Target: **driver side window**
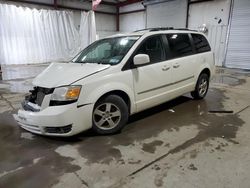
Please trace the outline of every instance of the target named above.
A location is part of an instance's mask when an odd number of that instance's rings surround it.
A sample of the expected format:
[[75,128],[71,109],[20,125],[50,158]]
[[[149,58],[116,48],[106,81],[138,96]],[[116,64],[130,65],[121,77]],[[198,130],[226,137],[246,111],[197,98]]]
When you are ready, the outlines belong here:
[[154,36],[145,40],[139,48],[136,54],[134,55],[141,54],[145,54],[149,55],[150,61],[150,63],[155,63],[160,62],[166,60],[165,51],[162,43],[161,36]]

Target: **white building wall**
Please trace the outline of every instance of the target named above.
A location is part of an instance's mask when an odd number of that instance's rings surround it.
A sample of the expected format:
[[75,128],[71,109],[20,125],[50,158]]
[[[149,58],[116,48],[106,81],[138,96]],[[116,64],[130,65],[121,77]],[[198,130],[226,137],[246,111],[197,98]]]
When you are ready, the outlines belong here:
[[120,7],[119,12],[120,10],[120,13],[131,11],[139,10],[140,9],[144,9],[144,7],[142,3],[143,2],[138,2],[140,3],[135,3],[128,5]]
[[[116,34],[116,16],[114,15],[110,15],[99,13],[95,13],[96,23],[97,36],[99,39],[108,36],[115,34]],[[91,3],[87,3],[83,1],[79,1],[75,0],[72,1],[58,0],[58,4],[59,4],[70,7],[77,8],[88,9],[92,9],[92,5]],[[100,11],[114,13],[116,12],[116,8],[114,6],[110,6],[101,4],[97,7],[97,11]],[[76,27],[79,28],[80,20],[80,11],[74,11],[74,19]],[[48,1],[50,0],[46,0]]]
[[200,28],[205,23],[208,30],[206,34],[213,50],[215,54],[215,62],[217,66],[222,66],[224,61],[225,56],[226,38],[228,26],[229,13],[230,9],[230,4],[231,0],[219,0],[215,1],[211,1],[199,3],[191,4],[189,10],[189,14],[188,27],[192,29],[199,30],[199,26]]
[[146,18],[146,26],[147,28],[156,27],[171,27],[182,28],[186,26],[187,5],[187,0],[171,0],[173,1],[169,1],[155,4],[151,4],[147,5],[146,10],[147,17]]
[[109,15],[98,13],[96,13],[95,16],[96,20],[96,24],[97,34],[99,39],[112,35],[116,34],[116,16],[114,15]]
[[[146,15],[145,11],[143,12],[138,12],[127,14],[121,14],[120,17],[120,32],[129,32],[141,29],[144,29],[146,24]],[[120,8],[120,13],[126,12],[139,10],[144,9],[144,6],[141,4],[143,3],[135,3],[133,4],[121,7]]]
[[[97,38],[99,39],[112,35],[117,34],[116,29],[116,16],[114,15],[110,15],[99,13],[95,13],[96,27]],[[80,11],[74,11],[74,23],[75,27],[79,30],[80,29],[80,25],[81,15]]]
[[123,32],[131,32],[137,30],[144,29],[145,27],[145,16],[146,18],[145,12],[137,12],[139,13],[135,13],[120,15],[120,31]]
[[[58,2],[57,3],[61,5],[75,8],[79,8],[91,10],[92,8],[92,3],[90,2],[73,0],[69,1],[63,0],[58,0]],[[106,5],[100,4],[97,8],[96,10],[99,11],[110,12],[114,13],[116,12],[116,8],[113,6]]]
[[[90,10],[92,9],[92,5],[91,2],[82,1],[76,0],[57,0],[57,4],[60,5],[66,6],[74,8],[78,8]],[[110,6],[101,4],[97,7],[97,10],[102,11],[115,13],[116,12],[116,8],[114,6]],[[53,4],[54,2],[54,0],[35,0],[35,2],[40,3]],[[34,2],[34,0],[23,0],[29,2]],[[33,6],[35,7],[40,7],[40,5],[35,5]],[[26,6],[32,6],[34,5],[28,5]],[[13,4],[13,2],[9,2],[12,4]],[[18,3],[21,4],[23,3]]]

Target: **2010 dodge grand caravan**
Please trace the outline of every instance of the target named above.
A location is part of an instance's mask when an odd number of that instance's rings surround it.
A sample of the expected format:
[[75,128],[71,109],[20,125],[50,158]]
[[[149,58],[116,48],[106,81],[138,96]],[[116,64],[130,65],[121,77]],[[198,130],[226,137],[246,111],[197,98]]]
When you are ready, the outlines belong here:
[[53,63],[39,75],[33,81],[34,88],[22,103],[22,107],[14,117],[21,127],[31,132],[44,135],[63,136],[70,136],[91,128],[99,134],[109,134],[119,131],[126,123],[130,115],[165,102],[189,92],[196,99],[200,99],[204,98],[208,90],[210,80],[214,72],[214,57],[206,37],[202,34],[195,31],[185,29],[161,28],[156,28],[134,32],[128,35],[121,35],[113,36],[97,41],[93,43],[81,52],[70,63]]

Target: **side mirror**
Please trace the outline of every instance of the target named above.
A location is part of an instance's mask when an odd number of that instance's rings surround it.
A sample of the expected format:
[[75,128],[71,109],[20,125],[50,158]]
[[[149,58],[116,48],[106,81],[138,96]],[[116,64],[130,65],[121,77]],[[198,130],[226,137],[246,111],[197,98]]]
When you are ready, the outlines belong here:
[[135,56],[134,57],[133,59],[134,65],[142,65],[146,64],[150,62],[150,59],[148,55],[146,54],[139,54]]

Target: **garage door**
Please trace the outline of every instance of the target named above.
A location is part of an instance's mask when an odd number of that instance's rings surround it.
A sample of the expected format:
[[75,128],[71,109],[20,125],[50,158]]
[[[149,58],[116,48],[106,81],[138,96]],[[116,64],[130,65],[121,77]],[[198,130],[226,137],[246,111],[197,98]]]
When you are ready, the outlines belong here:
[[129,32],[137,30],[144,29],[145,27],[145,12],[136,12],[138,13],[125,14],[121,14],[120,17],[120,31],[125,32]]
[[194,29],[197,30],[205,23],[208,30],[206,34],[207,36],[213,51],[215,55],[215,64],[218,66],[222,66],[225,58],[225,44],[228,25],[228,21],[230,6],[230,0],[222,0],[218,1],[210,1],[190,4],[189,11],[188,28]]
[[229,36],[227,52],[226,59],[226,66],[229,67],[235,68],[250,69],[250,0],[234,0],[233,10],[231,24]]
[[169,27],[184,28],[186,24],[186,19],[187,1],[183,0],[176,0],[172,1],[168,1],[163,3],[153,4],[148,4],[146,8],[147,18],[146,24],[147,22],[147,28],[156,27]]

